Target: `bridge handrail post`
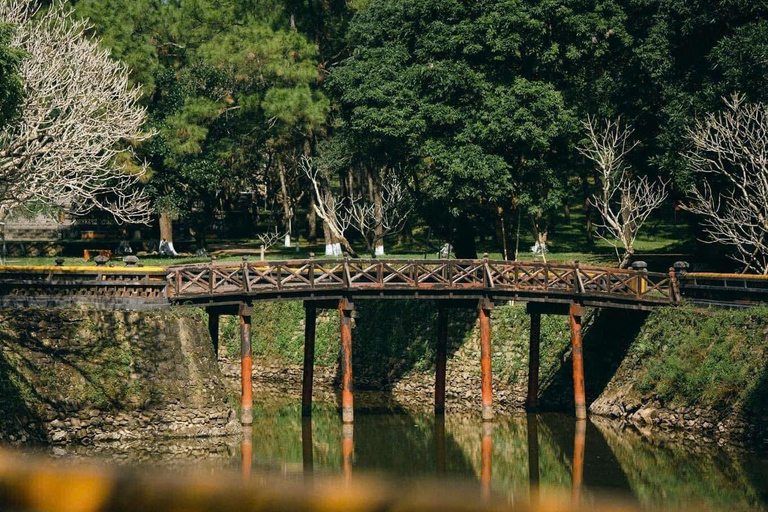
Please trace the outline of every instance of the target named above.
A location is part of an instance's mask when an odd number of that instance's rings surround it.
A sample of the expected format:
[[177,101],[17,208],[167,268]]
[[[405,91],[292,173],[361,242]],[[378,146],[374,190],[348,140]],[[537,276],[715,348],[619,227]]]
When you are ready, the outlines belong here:
[[574,263],[573,282],[573,290],[575,294],[580,295],[584,293],[583,286],[581,279],[580,263],[577,259]]
[[483,287],[487,289],[489,288],[493,288],[493,284],[490,273],[489,261],[489,257],[488,253],[484,253],[483,258]]
[[309,277],[310,287],[313,291],[315,288],[315,260],[314,262],[315,255],[312,251],[309,255],[310,256],[309,267]]
[[211,262],[208,268],[208,273],[209,281],[208,285],[209,291],[209,295],[213,295],[214,289],[214,282],[215,276],[213,268],[213,266],[216,260],[216,256],[212,256],[211,258]]
[[248,265],[248,255],[242,257],[242,288],[245,293],[249,292],[249,286]]
[[343,256],[343,260],[344,278],[346,288],[350,290],[352,283],[349,267],[349,255],[345,252]]
[[677,270],[673,267],[669,268],[670,286],[670,302],[676,303],[680,301],[680,290],[679,285],[678,274]]
[[282,266],[279,262],[276,266],[276,277],[277,289],[280,290],[282,289]]

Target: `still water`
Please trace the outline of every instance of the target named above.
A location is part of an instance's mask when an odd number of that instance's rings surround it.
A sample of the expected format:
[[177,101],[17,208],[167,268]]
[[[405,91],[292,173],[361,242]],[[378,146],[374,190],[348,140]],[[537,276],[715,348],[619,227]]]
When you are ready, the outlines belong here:
[[268,398],[255,405],[253,426],[245,437],[55,448],[49,454],[63,460],[98,459],[135,466],[194,467],[216,472],[275,472],[294,479],[314,475],[340,474],[352,479],[357,475],[377,474],[396,479],[424,478],[473,482],[480,494],[491,494],[511,500],[529,496],[538,487],[567,492],[583,503],[605,493],[618,494],[646,509],[674,508],[732,510],[768,510],[768,459],[755,454],[717,448],[692,440],[682,441],[646,436],[635,429],[597,418],[581,424],[567,416],[554,414],[504,416],[485,426],[477,416],[447,415],[444,419],[397,410],[357,411],[355,426],[342,426],[336,404],[315,403],[311,420],[302,420],[300,402],[290,398]]

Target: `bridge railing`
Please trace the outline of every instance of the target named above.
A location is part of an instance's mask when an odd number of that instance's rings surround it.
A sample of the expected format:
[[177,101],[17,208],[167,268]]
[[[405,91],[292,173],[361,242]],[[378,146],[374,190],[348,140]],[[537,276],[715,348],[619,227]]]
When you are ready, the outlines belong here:
[[512,291],[630,299],[645,302],[676,302],[679,298],[673,275],[641,271],[613,269],[584,266],[509,261],[477,260],[422,260],[346,259],[324,260],[309,259],[280,261],[244,261],[238,264],[226,263],[171,267],[168,276],[171,297],[179,299],[232,294],[253,294],[292,291],[318,291],[341,290],[347,291],[446,290],[465,291],[476,290],[508,292]]

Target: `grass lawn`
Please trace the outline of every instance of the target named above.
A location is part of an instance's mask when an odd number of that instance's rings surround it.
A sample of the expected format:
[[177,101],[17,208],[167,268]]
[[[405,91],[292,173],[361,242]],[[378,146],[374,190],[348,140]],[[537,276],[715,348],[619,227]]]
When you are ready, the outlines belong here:
[[[550,253],[546,255],[546,261],[567,263],[579,261],[585,264],[615,266],[618,262],[615,250],[607,241],[596,239],[594,244],[587,244],[583,211],[579,208],[573,208],[570,223],[559,221],[550,237]],[[651,265],[651,271],[665,271],[673,260],[686,258],[694,246],[695,240],[688,223],[683,220],[676,223],[668,219],[651,219],[642,230],[636,244],[637,259],[646,259]],[[436,258],[437,247],[443,244],[443,240],[434,240],[428,245],[422,229],[415,229],[413,242],[400,245],[386,244],[387,258],[412,259]],[[259,243],[256,239],[227,241],[211,240],[209,250],[215,253],[222,251],[217,257],[218,262],[241,261],[241,254],[228,255],[227,251],[248,251],[251,261],[259,258]],[[508,226],[508,248],[510,258],[514,257],[515,246],[519,244],[519,259],[527,261],[544,261],[544,256],[531,254],[530,249],[534,244],[534,239],[527,224],[521,227],[518,243],[516,226]],[[326,258],[324,244],[310,244],[301,239],[299,249],[276,246],[266,253],[266,258],[270,260],[303,259],[314,253],[318,259]],[[189,257],[181,258],[165,258],[146,256],[139,259],[146,266],[163,266],[209,262],[210,258]],[[503,260],[503,253],[492,236],[485,236],[478,239],[478,255],[488,252],[490,259]],[[8,258],[7,265],[54,265],[55,257],[38,257],[34,258]],[[65,265],[95,266],[94,261],[86,262],[80,257],[64,257]],[[359,257],[368,258],[364,246],[356,245]],[[122,265],[120,258],[114,258],[115,265]]]

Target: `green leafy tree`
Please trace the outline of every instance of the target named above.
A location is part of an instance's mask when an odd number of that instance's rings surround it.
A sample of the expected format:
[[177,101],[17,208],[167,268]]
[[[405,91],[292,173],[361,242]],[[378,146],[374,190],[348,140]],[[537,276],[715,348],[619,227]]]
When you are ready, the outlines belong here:
[[[148,187],[153,193],[161,221],[161,237],[172,240],[170,219],[182,215],[191,225],[198,245],[202,246],[217,211],[234,201],[240,192],[251,190],[260,185],[275,188],[273,175],[291,168],[290,161],[325,123],[328,101],[318,90],[319,75],[317,47],[300,33],[281,26],[281,13],[272,6],[237,1],[183,0],[179,2],[111,0],[104,1],[84,0],[78,4],[79,11],[92,19],[95,28],[115,52],[133,67],[135,81],[151,84],[146,98],[151,120],[159,135],[141,148],[141,155],[150,162],[153,172]],[[291,202],[294,193],[291,189],[284,202]]]

